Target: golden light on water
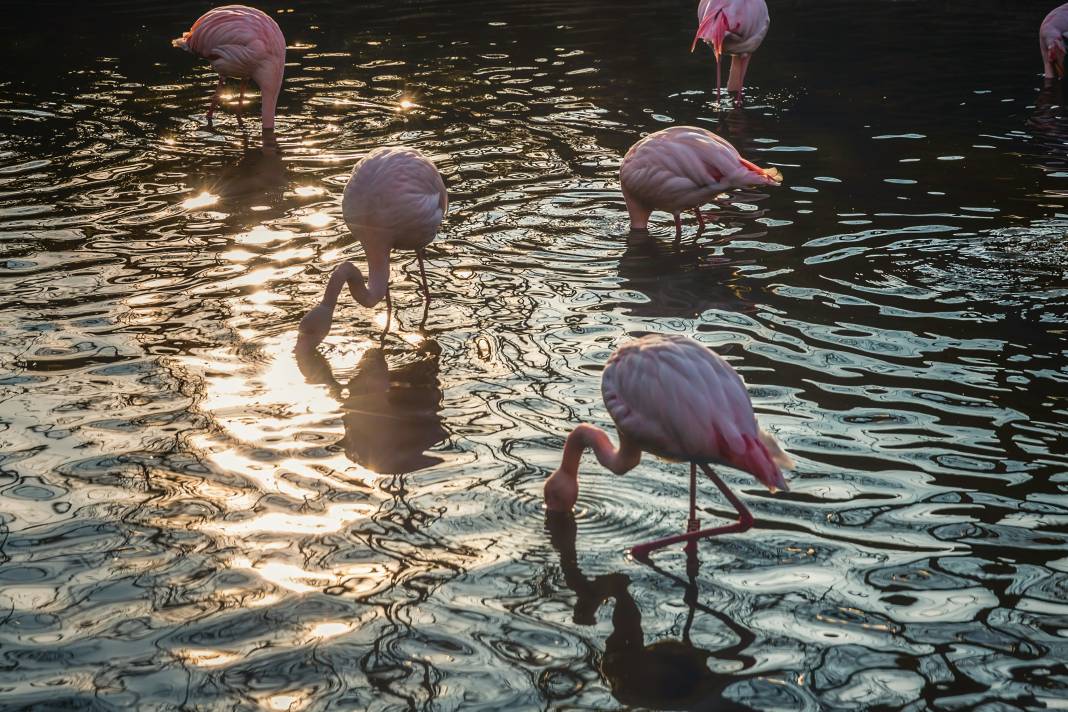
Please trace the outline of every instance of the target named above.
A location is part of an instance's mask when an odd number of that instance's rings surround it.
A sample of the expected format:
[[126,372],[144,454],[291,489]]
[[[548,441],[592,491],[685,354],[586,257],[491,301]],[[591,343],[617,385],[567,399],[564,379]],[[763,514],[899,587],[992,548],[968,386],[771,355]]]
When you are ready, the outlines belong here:
[[399,103],[399,106],[402,111],[410,109],[417,106],[414,102],[407,98],[402,98]]
[[182,208],[189,210],[194,210],[212,205],[218,201],[218,196],[207,192],[201,192],[200,194],[192,198],[187,199],[181,204]]
[[301,218],[302,223],[315,227],[323,227],[335,221],[334,218],[327,214],[322,212],[315,212],[306,215]]
[[217,667],[228,664],[242,658],[244,656],[217,650],[189,648],[175,651],[175,656],[190,664],[202,667]]
[[322,188],[314,186],[297,186],[293,192],[297,195],[303,197],[309,197],[319,195],[325,192]]
[[262,245],[278,242],[287,241],[294,237],[294,233],[289,230],[275,230],[265,225],[258,225],[249,232],[241,234],[237,237],[238,242],[245,244]]

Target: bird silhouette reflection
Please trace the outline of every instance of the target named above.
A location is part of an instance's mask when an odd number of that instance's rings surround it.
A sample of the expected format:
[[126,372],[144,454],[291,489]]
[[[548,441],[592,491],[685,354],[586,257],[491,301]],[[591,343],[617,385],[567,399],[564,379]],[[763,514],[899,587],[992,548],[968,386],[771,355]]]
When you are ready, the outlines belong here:
[[284,194],[288,179],[282,153],[272,131],[265,131],[262,146],[250,148],[247,135],[243,135],[244,152],[236,163],[224,169],[212,183],[209,190],[234,207],[249,206],[281,206],[285,204]]
[[698,241],[685,239],[673,242],[651,240],[645,233],[632,231],[626,237],[626,246],[618,267],[621,290],[639,292],[647,298],[645,302],[630,300],[622,304],[614,303],[608,306],[614,309],[622,306],[634,315],[646,317],[672,317],[695,318],[710,309],[738,312],[752,311],[756,307],[750,296],[751,287],[747,283],[741,269],[749,261],[732,259],[715,253],[712,246]]
[[[752,667],[755,659],[741,652],[755,640],[753,634],[719,613],[697,603],[696,560],[691,561],[689,580],[684,583],[684,600],[690,609],[680,640],[666,639],[645,645],[641,611],[629,591],[630,579],[625,574],[616,573],[587,578],[578,567],[576,548],[576,521],[571,513],[549,512],[545,520],[552,546],[557,550],[565,583],[576,595],[574,623],[593,626],[598,609],[610,599],[614,601],[612,620],[613,631],[607,638],[601,662],[601,673],[615,697],[622,705],[663,710],[704,710],[720,712],[751,712],[751,708],[724,696],[727,687],[748,678],[748,676],[713,672],[707,664],[710,658],[740,662],[743,670]],[[740,642],[719,651],[708,651],[692,645],[689,633],[697,609],[714,616],[735,633]]]
[[325,383],[342,404],[345,436],[339,443],[349,458],[372,471],[381,474],[406,474],[441,462],[442,458],[426,453],[429,449],[447,439],[450,434],[444,429],[440,415],[443,395],[438,377],[441,348],[435,340],[423,340],[416,350],[398,352],[397,357],[401,362],[391,367],[382,348],[369,348],[360,359],[355,373],[345,385],[337,381],[327,359],[316,349],[299,342],[295,351],[299,369],[309,383]]

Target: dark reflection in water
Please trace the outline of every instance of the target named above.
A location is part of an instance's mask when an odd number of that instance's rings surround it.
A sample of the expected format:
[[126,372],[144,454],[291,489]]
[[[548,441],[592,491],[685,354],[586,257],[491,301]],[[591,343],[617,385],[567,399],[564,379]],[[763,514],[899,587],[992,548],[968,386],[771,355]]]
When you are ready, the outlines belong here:
[[440,417],[442,394],[438,377],[440,347],[433,339],[420,342],[416,353],[420,359],[390,369],[382,348],[369,348],[360,359],[355,375],[344,386],[336,381],[328,361],[316,350],[298,342],[295,352],[301,372],[313,383],[326,383],[342,402],[345,434],[341,444],[347,456],[377,474],[404,474],[440,463],[442,459],[424,452],[448,438]]
[[549,513],[546,522],[553,546],[558,551],[564,580],[576,595],[574,622],[580,625],[592,625],[600,606],[611,599],[614,604],[612,615],[612,632],[606,640],[600,668],[615,698],[624,705],[661,709],[687,709],[741,711],[752,709],[723,696],[726,686],[745,678],[737,675],[713,673],[708,666],[708,659],[714,655],[721,660],[738,660],[743,670],[753,663],[753,658],[739,654],[754,636],[729,621],[725,621],[741,638],[741,644],[715,653],[694,647],[690,639],[690,631],[697,608],[698,591],[692,575],[686,586],[687,615],[680,640],[664,639],[646,645],[640,609],[629,591],[630,578],[622,573],[600,575],[592,579],[585,576],[579,568],[575,545],[577,526],[572,514]]
[[[0,522],[0,708],[53,707],[319,710],[619,708],[733,704],[761,710],[1032,710],[1057,708],[1068,694],[1068,285],[1065,280],[1068,181],[1064,87],[1043,85],[1035,34],[1047,5],[1000,0],[963,3],[874,0],[769,0],[773,26],[748,77],[745,104],[715,100],[712,60],[688,54],[695,8],[666,0],[604,4],[419,0],[265,3],[290,41],[276,136],[237,127],[229,97],[209,131],[203,114],[215,77],[168,43],[208,6],[202,2],[108,1],[22,3],[27,19],[5,37],[0,88]],[[620,340],[645,332],[687,333],[718,349],[745,375],[762,421],[799,461],[789,492],[770,498],[740,473],[724,473],[760,522],[751,532],[702,545],[700,567],[689,572],[682,551],[664,551],[654,570],[627,559],[626,546],[677,531],[688,484],[676,469],[652,459],[623,479],[588,464],[574,524],[581,547],[547,536],[539,489],[577,421],[609,427],[599,391],[600,369]],[[393,335],[377,350],[386,314],[343,302],[320,354],[295,354],[297,325],[340,260],[364,258],[340,216],[340,195],[357,158],[380,144],[415,146],[434,159],[450,187],[450,213],[426,260],[434,302],[424,317],[415,261],[400,254],[392,268]],[[675,124],[711,127],[751,159],[784,172],[782,188],[730,195],[698,236],[693,221],[676,244],[670,215],[654,216],[649,236],[630,236],[618,181],[619,158],[640,135]]]

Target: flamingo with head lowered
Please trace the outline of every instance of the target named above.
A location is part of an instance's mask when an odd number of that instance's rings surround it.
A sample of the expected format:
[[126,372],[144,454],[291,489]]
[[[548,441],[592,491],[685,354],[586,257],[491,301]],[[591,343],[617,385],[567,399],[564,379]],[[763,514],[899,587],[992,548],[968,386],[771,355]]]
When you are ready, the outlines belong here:
[[1044,65],[1044,77],[1048,79],[1065,77],[1065,68],[1066,38],[1068,38],[1068,2],[1051,11],[1044,19],[1040,27],[1040,48]]
[[[631,553],[642,558],[655,549],[686,541],[688,551],[695,548],[697,539],[750,529],[754,521],[750,512],[708,465],[718,463],[742,469],[774,491],[788,489],[780,467],[793,467],[792,461],[772,436],[758,427],[744,382],[734,369],[721,357],[691,338],[677,335],[648,335],[623,345],[611,356],[602,376],[602,396],[618,430],[620,445],[615,449],[605,431],[589,424],[578,425],[566,438],[561,464],[544,483],[544,498],[549,511],[571,511],[578,498],[578,469],[583,452],[591,447],[601,465],[618,475],[637,467],[644,451],[665,458],[690,462],[690,515],[687,532],[634,546]],[[736,509],[740,519],[734,524],[699,531],[696,515],[696,467],[701,467]]]
[[713,200],[725,190],[761,185],[779,185],[783,177],[776,168],[764,169],[744,159],[730,143],[706,129],[679,125],[653,133],[636,142],[626,153],[620,168],[620,179],[633,230],[646,230],[652,210],[662,210],[674,214],[677,240],[681,235],[681,211],[693,209],[701,227],[706,225],[698,207]]
[[348,227],[362,244],[367,262],[368,276],[366,282],[358,267],[347,260],[337,267],[328,281],[323,300],[302,318],[299,337],[303,344],[318,345],[329,333],[339,293],[347,285],[352,297],[364,307],[372,307],[385,298],[387,306],[387,331],[392,308],[389,289],[391,252],[395,249],[415,250],[418,261],[424,297],[429,306],[430,295],[424,265],[425,248],[435,237],[448,206],[448,197],[442,177],[433,163],[416,149],[390,147],[374,149],[357,163],[344,190],[342,212]]
[[746,71],[752,54],[761,44],[770,26],[770,18],[765,0],[701,0],[698,9],[698,28],[691,47],[691,53],[701,39],[713,47],[717,69],[717,98],[721,91],[720,56],[724,52],[733,55],[728,82],[728,91],[739,92],[743,90]]
[[262,125],[265,130],[274,130],[276,106],[283,79],[286,44],[280,28],[273,19],[258,9],[240,5],[229,5],[212,9],[196,20],[189,31],[172,41],[172,45],[208,60],[219,75],[219,81],[209,103],[207,119],[209,127],[226,77],[241,79],[238,119],[240,123],[246,82],[251,78],[261,90]]

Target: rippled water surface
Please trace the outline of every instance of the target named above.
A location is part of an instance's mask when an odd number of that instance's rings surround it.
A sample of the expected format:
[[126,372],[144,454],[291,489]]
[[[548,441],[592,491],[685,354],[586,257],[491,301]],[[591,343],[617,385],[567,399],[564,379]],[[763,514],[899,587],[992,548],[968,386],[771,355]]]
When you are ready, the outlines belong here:
[[[0,109],[0,707],[190,709],[831,709],[990,710],[1064,708],[1068,694],[1068,279],[1068,120],[1059,88],[1042,90],[1035,32],[1050,3],[771,0],[772,31],[752,63],[744,106],[715,101],[711,52],[688,52],[696,17],[689,2],[267,2],[290,42],[276,148],[263,148],[257,107],[242,133],[230,100],[210,131],[203,116],[214,79],[209,67],[168,45],[209,4],[112,2],[38,5],[4,38]],[[653,568],[629,559],[628,545],[681,530],[685,519],[686,468],[651,458],[621,479],[586,461],[575,519],[545,519],[539,492],[568,431],[581,420],[612,428],[598,393],[601,366],[625,337],[650,332],[688,333],[724,354],[746,378],[761,419],[798,459],[789,492],[772,496],[740,472],[724,473],[759,518],[753,531],[703,543],[696,569],[675,549],[655,554]],[[336,328],[318,353],[295,353],[296,326],[341,258],[363,256],[340,217],[339,197],[352,166],[372,146],[415,145],[438,162],[451,195],[450,213],[427,257],[433,301],[424,325],[414,257],[402,253],[393,265],[394,334],[378,349],[385,312],[342,302]],[[732,195],[702,235],[690,219],[676,244],[670,216],[655,213],[650,236],[630,235],[616,176],[621,155],[640,135],[673,124],[703,125],[724,135],[754,162],[782,169],[784,187]],[[730,512],[711,486],[700,494],[706,522]]]

